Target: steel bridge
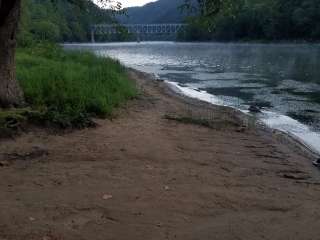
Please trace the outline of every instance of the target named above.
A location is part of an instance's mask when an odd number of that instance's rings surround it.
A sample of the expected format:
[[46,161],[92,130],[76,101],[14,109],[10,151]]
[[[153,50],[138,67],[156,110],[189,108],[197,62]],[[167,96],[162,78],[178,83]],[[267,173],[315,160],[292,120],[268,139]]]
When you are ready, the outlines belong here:
[[95,42],[95,35],[110,35],[119,34],[119,33],[124,31],[128,33],[129,34],[134,34],[138,36],[143,34],[144,35],[155,35],[164,34],[168,35],[177,34],[181,31],[185,30],[187,24],[168,23],[166,24],[126,24],[122,25],[116,24],[103,24],[93,25],[91,28],[91,38],[92,42]]

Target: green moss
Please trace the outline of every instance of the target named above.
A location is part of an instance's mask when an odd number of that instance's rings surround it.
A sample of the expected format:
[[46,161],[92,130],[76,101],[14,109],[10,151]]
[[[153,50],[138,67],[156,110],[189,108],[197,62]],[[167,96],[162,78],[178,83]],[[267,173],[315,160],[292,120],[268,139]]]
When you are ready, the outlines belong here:
[[21,109],[16,109],[18,110],[1,110],[0,113],[0,126],[4,127],[5,128],[12,128],[16,127],[19,123],[24,122],[26,119],[26,113],[25,111]]
[[30,114],[30,110],[28,109],[16,109],[6,110],[0,109],[0,137],[5,137],[10,136],[16,133],[18,129],[20,129],[22,125],[26,123]]

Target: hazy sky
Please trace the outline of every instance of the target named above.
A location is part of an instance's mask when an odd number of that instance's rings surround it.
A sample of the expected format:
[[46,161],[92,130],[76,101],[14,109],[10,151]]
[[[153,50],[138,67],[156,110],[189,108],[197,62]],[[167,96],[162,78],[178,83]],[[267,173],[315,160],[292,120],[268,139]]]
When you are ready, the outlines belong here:
[[119,0],[117,1],[121,2],[123,7],[137,6],[141,6],[147,4],[145,3],[156,1],[154,0]]
[[[147,3],[157,1],[155,0],[113,0],[113,2],[121,2],[123,8],[135,6],[141,6],[146,4]],[[94,2],[99,2],[96,0],[94,0]]]

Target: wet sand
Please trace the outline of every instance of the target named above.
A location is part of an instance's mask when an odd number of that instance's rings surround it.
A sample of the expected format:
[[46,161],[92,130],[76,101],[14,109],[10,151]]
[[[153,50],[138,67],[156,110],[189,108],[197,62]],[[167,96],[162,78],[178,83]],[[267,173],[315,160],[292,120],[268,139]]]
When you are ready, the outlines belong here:
[[[320,239],[320,171],[313,166],[307,154],[258,128],[250,127],[240,115],[227,108],[213,106],[174,95],[162,81],[155,81],[140,73],[130,72],[131,78],[137,82],[141,95],[119,110],[113,120],[96,120],[98,127],[61,134],[53,134],[43,129],[34,129],[14,139],[0,140],[0,239],[12,240],[21,239],[58,240],[62,239],[87,240],[124,239],[128,240],[157,239],[209,240],[218,239],[291,239]],[[210,126],[182,122],[177,119],[189,116],[210,119]]]

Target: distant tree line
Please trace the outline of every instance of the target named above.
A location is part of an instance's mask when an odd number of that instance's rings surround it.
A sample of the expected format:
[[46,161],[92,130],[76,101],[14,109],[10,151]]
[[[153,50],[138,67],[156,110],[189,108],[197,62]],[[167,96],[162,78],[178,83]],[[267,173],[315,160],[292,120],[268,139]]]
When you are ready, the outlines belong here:
[[90,1],[89,0],[85,9],[84,9],[78,4],[72,4],[72,1],[56,0],[24,0],[22,7],[22,16],[19,34],[19,46],[27,46],[36,41],[69,42],[84,42],[90,40],[90,25],[93,23],[112,22],[110,11],[102,10]]
[[[301,40],[316,41],[320,40],[320,0],[227,0],[223,1],[217,0],[198,0],[201,9],[198,17],[189,19],[190,26],[187,32],[179,37],[186,40],[220,40],[224,41],[241,40],[267,40],[271,41],[292,40]],[[204,14],[210,12],[211,7],[213,14]],[[215,11],[215,8],[219,9],[219,11]]]
[[[193,16],[188,19],[189,26],[186,32],[180,34],[179,39],[195,41],[208,40],[232,41],[235,40],[266,40],[270,41],[291,40],[302,40],[315,41],[320,40],[320,0],[204,0],[187,0],[187,2],[198,5],[198,16],[194,17],[194,13],[189,14]],[[72,1],[56,0],[23,0],[22,18],[19,36],[19,45],[24,46],[35,40],[46,40],[58,42],[82,42],[90,40],[90,24],[95,23],[113,22],[109,11],[103,10],[98,7],[89,1],[85,10],[78,4],[72,4]],[[115,40],[128,40],[130,38],[124,34],[120,34]],[[101,41],[110,40],[103,36],[96,36],[96,40]]]

